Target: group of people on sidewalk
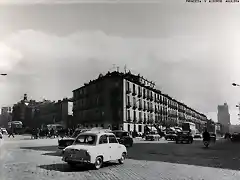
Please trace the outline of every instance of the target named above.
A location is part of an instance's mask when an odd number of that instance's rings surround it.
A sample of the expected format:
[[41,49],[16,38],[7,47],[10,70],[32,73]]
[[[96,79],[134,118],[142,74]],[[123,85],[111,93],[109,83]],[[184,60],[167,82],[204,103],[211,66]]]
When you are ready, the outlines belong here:
[[73,134],[74,130],[75,129],[69,129],[71,128],[65,129],[61,129],[57,130],[53,129],[53,128],[49,130],[49,129],[45,128],[47,129],[34,128],[33,127],[31,135],[32,134],[31,138],[35,139],[42,138],[53,138],[57,137],[61,136],[59,137],[71,136]]

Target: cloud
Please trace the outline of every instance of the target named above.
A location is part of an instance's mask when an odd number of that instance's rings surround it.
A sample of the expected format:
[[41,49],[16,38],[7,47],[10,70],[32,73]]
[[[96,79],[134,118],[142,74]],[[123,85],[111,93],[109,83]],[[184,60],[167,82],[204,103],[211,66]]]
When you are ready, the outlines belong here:
[[[156,82],[158,88],[179,100],[203,112],[214,112],[218,104],[221,104],[226,101],[234,102],[236,97],[238,97],[237,92],[233,93],[229,83],[239,75],[236,71],[235,65],[238,65],[239,54],[236,48],[225,50],[232,42],[230,38],[223,40],[218,37],[196,36],[174,37],[154,39],[140,38],[125,38],[118,36],[109,35],[101,31],[83,31],[74,33],[67,36],[59,36],[38,31],[30,30],[22,30],[8,36],[0,45],[3,49],[0,53],[0,57],[6,57],[4,61],[0,63],[7,68],[10,73],[6,80],[2,80],[0,93],[9,93],[9,96],[1,99],[3,103],[15,102],[22,94],[26,92],[33,98],[38,99],[44,96],[49,99],[58,99],[63,97],[72,95],[72,90],[81,86],[86,82],[111,69],[113,64],[120,66],[122,71],[125,64],[135,73],[139,73]],[[231,59],[231,64],[228,60]]]
[[34,4],[71,4],[88,3],[161,3],[165,1],[166,0],[120,0],[116,1],[108,0],[1,0],[0,3],[1,4],[15,4],[19,5],[19,4],[23,5]]
[[17,50],[13,49],[9,47],[5,44],[4,43],[0,43],[0,69],[1,73],[6,73],[14,68],[14,67],[22,58],[22,54]]

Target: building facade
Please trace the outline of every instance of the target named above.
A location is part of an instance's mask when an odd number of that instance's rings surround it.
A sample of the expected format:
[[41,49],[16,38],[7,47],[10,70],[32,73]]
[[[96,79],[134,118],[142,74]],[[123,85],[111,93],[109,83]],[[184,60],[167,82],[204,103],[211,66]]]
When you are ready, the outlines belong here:
[[1,109],[0,122],[0,126],[7,128],[8,127],[8,123],[12,121],[12,108],[10,107],[2,107]]
[[22,122],[24,127],[34,128],[38,127],[45,126],[48,124],[52,124],[56,123],[61,124],[66,127],[71,126],[72,116],[72,108],[71,104],[72,104],[71,100],[67,98],[65,98],[56,102],[55,101],[45,100],[39,102],[34,100],[27,100],[27,98],[25,98],[13,106],[13,121],[20,121]]
[[224,133],[229,133],[230,129],[230,124],[231,126],[230,119],[230,115],[227,103],[224,103],[224,105],[219,105],[218,108],[218,121],[221,125],[222,123]]
[[73,114],[75,123],[88,127],[94,127],[101,126],[105,128],[118,129],[123,129],[127,131],[136,131],[143,134],[145,126],[151,127],[154,126],[174,126],[181,125],[182,123],[187,121],[194,122],[201,132],[207,121],[207,117],[184,104],[176,100],[168,95],[163,93],[159,90],[155,89],[155,84],[145,79],[139,75],[134,75],[130,73],[121,73],[116,71],[111,73],[109,71],[105,76],[100,75],[97,79],[83,85],[84,86],[73,91]]

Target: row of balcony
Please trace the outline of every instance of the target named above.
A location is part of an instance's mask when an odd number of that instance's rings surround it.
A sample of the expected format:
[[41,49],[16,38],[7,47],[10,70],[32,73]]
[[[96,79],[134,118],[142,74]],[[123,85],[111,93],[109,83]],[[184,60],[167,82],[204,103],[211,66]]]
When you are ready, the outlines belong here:
[[151,119],[147,118],[149,119],[139,118],[136,117],[132,118],[128,117],[126,121],[129,123],[139,123],[148,124],[157,123],[158,122],[159,123],[167,120],[166,116],[164,119],[164,117],[160,118],[159,116],[159,118],[154,120],[155,119]]
[[[142,110],[147,111],[145,110],[153,112],[153,110],[154,112],[153,107],[141,107],[143,106],[142,103],[138,103],[140,104],[138,106],[137,103],[133,103],[133,105],[130,103],[128,103],[126,107],[128,108],[133,107],[131,108],[136,109],[138,108],[140,110],[144,109]],[[181,113],[183,113],[187,115],[192,116],[192,117],[200,119],[201,116],[197,114],[193,113],[189,112],[191,111],[186,111],[181,109],[173,108],[170,107],[171,109],[176,110]],[[155,107],[155,112],[157,113],[162,110],[157,110]]]
[[145,99],[152,101],[154,100],[156,102],[160,103],[164,105],[169,105],[167,106],[173,109],[177,109],[178,111],[191,114],[191,111],[184,110],[186,109],[184,107],[180,105],[179,107],[177,104],[178,103],[168,103],[166,99],[160,98],[159,99],[156,95],[154,98],[152,94],[141,93],[143,92],[141,91],[137,93],[135,89],[133,92],[129,89],[127,89],[126,92],[126,94],[128,94],[132,93],[133,96],[136,96],[140,98],[141,96],[144,100]]
[[153,101],[153,100],[157,102],[160,102],[167,103],[167,100],[162,98],[158,98],[155,96],[154,98],[152,94],[150,94],[139,92],[138,93],[135,91],[132,92],[130,89],[127,89],[126,92],[126,94],[128,94],[132,93],[132,96],[136,96],[140,98],[141,97],[143,97],[144,100],[145,98],[150,100]]

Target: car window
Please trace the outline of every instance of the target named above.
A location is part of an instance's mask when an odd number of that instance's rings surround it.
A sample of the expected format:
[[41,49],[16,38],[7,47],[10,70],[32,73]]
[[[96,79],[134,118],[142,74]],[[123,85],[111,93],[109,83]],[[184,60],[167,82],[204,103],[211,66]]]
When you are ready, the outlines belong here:
[[102,135],[99,140],[99,144],[107,144],[108,143],[107,136],[106,135]]
[[111,135],[109,135],[109,143],[118,143],[118,142],[115,136]]
[[75,141],[74,145],[75,144],[87,144],[91,145],[95,144],[96,136],[94,135],[79,135]]

